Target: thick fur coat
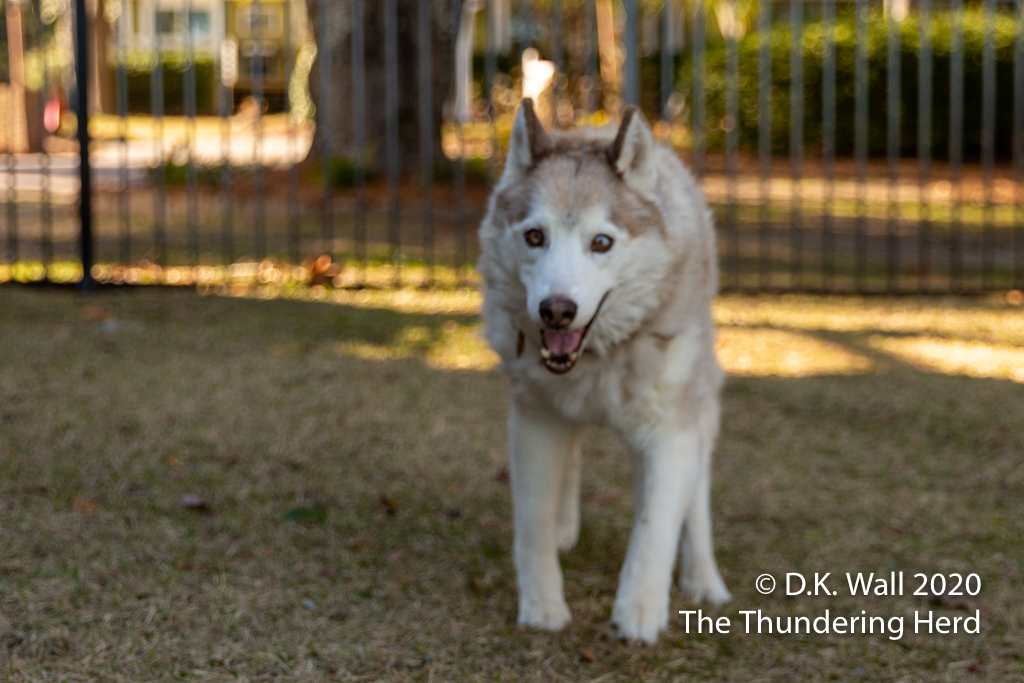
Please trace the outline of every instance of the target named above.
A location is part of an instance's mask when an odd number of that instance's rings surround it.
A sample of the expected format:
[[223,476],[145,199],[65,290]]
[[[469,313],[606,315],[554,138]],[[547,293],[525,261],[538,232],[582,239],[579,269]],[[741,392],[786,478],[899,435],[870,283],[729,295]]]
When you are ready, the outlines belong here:
[[509,426],[520,624],[557,631],[570,620],[557,553],[573,547],[579,534],[580,442],[587,425],[607,425],[621,436],[633,454],[636,477],[636,515],[612,616],[613,626],[624,639],[654,642],[667,623],[673,568],[681,547],[680,586],[687,598],[718,603],[730,598],[714,560],[709,502],[711,454],[718,429],[722,375],[715,357],[711,303],[718,290],[714,222],[695,180],[671,151],[656,144],[640,110],[628,108],[619,127],[547,133],[536,119],[530,101],[525,99],[514,124],[505,171],[493,194],[480,233],[486,334],[511,382],[512,404]]

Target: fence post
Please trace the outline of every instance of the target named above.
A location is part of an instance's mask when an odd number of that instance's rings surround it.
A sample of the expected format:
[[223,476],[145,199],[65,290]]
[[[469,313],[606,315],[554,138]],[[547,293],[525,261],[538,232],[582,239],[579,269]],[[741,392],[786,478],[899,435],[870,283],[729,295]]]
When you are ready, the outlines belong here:
[[93,290],[98,286],[91,273],[94,259],[93,250],[88,118],[88,30],[85,0],[77,0],[75,17],[76,41],[77,52],[75,56],[78,128],[77,135],[80,148],[80,254],[83,270],[82,278],[79,283],[79,289],[84,291]]

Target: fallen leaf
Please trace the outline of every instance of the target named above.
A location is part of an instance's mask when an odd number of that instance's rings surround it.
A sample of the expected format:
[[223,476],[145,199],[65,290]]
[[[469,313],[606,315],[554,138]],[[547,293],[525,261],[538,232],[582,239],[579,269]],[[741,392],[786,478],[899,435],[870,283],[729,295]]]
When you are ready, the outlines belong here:
[[592,663],[596,662],[597,658],[596,653],[592,649],[586,648],[582,648],[580,652],[581,658],[586,661]]
[[398,505],[396,500],[392,497],[382,493],[380,497],[380,502],[388,516],[396,516],[398,509]]
[[352,548],[354,552],[373,551],[379,550],[379,546],[375,543],[370,541],[360,540],[356,540],[353,544]]
[[114,313],[110,310],[104,307],[92,304],[82,306],[81,313],[83,319],[90,322],[102,322],[114,318]]
[[183,464],[180,459],[173,455],[166,457],[166,464],[170,467],[174,469],[180,469]]
[[589,504],[599,507],[605,506],[618,499],[618,493],[606,492],[608,493],[597,494],[588,498],[586,502]]
[[327,515],[327,510],[324,506],[318,505],[313,506],[293,508],[284,514],[284,520],[301,524],[315,524],[324,522]]
[[200,497],[194,494],[184,494],[180,499],[179,503],[182,508],[205,514],[208,514],[212,512],[212,508],[209,503],[208,503]]
[[82,498],[76,495],[72,497],[71,505],[72,509],[86,514],[90,514],[96,509],[97,505],[94,501]]
[[386,552],[386,558],[391,561],[397,561],[402,559],[405,555],[405,551],[398,549]]
[[498,482],[503,483],[508,483],[510,480],[510,473],[507,466],[499,469],[494,476],[493,479]]

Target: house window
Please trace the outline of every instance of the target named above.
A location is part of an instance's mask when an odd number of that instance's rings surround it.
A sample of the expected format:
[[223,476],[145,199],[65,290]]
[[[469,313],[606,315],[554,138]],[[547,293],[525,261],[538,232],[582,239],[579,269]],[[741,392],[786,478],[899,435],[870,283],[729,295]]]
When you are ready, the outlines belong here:
[[211,28],[210,13],[205,11],[192,11],[189,15],[190,32],[193,37],[208,37],[211,33]]
[[177,31],[178,17],[178,13],[174,11],[157,10],[155,15],[156,27],[157,33],[163,35],[174,35]]
[[260,3],[259,10],[254,12],[256,3],[252,3],[246,7],[240,8],[237,16],[236,31],[239,37],[248,38],[258,35],[264,39],[277,39],[283,35],[283,8],[279,5],[271,5]]

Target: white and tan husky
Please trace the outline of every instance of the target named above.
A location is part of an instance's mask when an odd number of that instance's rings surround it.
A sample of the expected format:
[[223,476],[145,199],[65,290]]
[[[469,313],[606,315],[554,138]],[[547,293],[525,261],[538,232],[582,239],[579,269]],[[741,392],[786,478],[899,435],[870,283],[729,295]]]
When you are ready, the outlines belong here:
[[671,151],[656,144],[640,110],[627,107],[618,130],[585,128],[569,132],[546,132],[535,116],[531,102],[524,99],[514,123],[507,162],[480,230],[487,336],[511,382],[510,465],[514,503],[514,555],[519,591],[519,624],[558,631],[572,619],[564,595],[558,552],[575,546],[580,528],[580,444],[587,425],[604,424],[618,432],[632,451],[636,478],[635,520],[612,614],[612,626],[621,638],[653,643],[668,622],[670,589],[675,558],[681,549],[681,590],[688,599],[721,603],[731,598],[714,559],[709,499],[711,456],[718,429],[722,375],[715,357],[711,302],[718,289],[713,219],[693,178]]

